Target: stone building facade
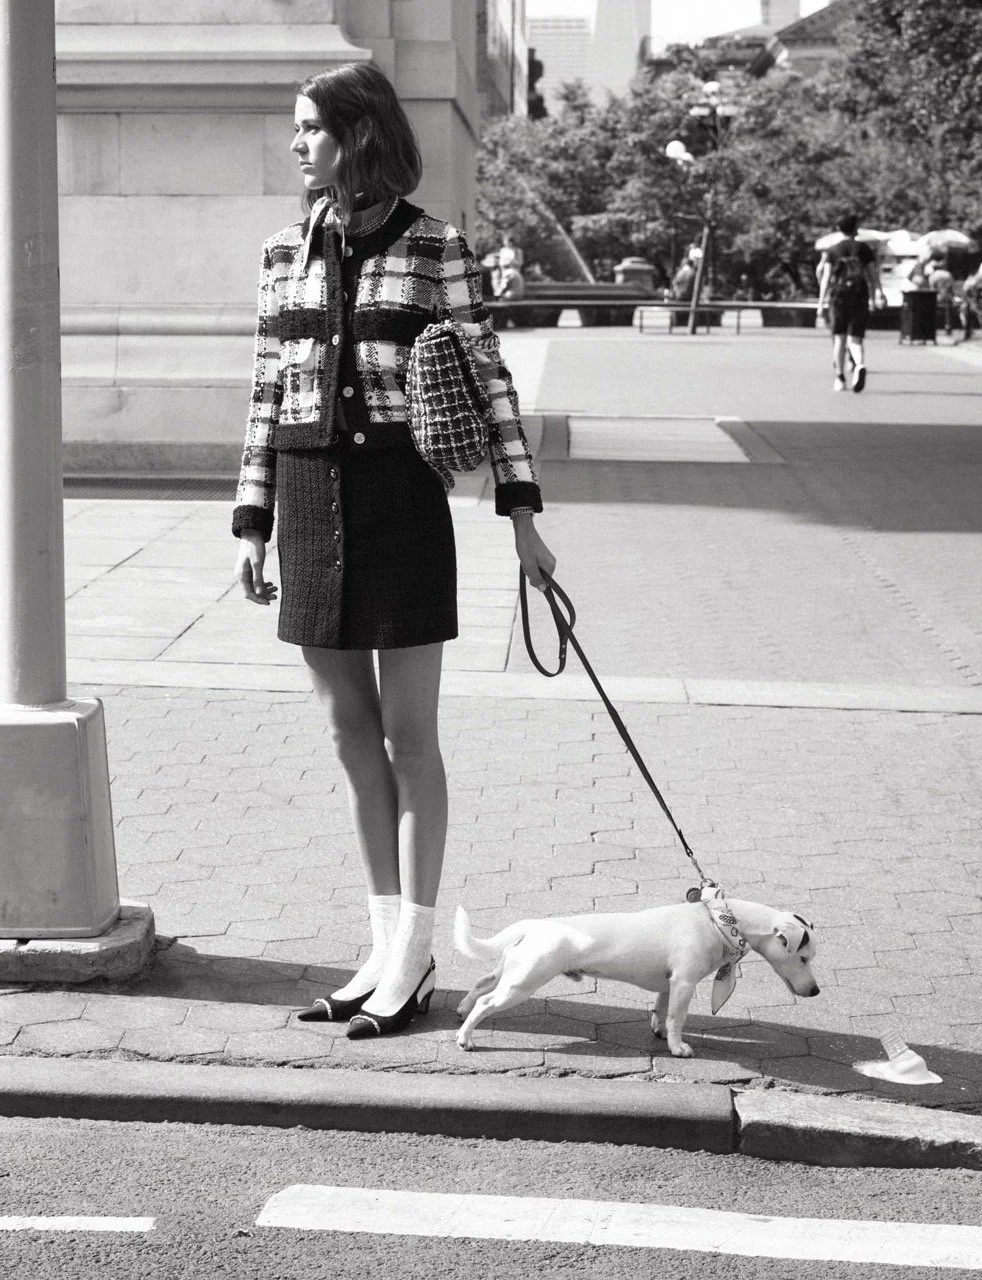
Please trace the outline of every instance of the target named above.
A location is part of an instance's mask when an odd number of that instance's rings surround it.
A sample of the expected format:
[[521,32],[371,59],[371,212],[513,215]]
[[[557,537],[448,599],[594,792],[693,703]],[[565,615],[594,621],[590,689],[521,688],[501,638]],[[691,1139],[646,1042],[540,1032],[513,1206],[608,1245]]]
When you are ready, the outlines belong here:
[[373,60],[391,77],[419,134],[425,177],[413,200],[465,229],[474,224],[474,156],[479,126],[476,0],[107,0],[57,0],[57,42],[65,463],[70,470],[228,471],[236,466],[245,422],[260,245],[266,236],[302,215],[300,178],[290,153],[295,86],[313,71],[346,61]]

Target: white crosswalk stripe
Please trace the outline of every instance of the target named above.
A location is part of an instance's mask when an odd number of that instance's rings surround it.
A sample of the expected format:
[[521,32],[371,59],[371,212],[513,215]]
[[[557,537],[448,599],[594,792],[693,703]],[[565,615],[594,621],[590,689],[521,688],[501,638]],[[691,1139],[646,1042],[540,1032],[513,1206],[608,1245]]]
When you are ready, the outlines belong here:
[[673,1206],[620,1202],[427,1193],[300,1184],[289,1187],[271,1197],[256,1220],[259,1227],[453,1238],[472,1238],[654,1248],[756,1257],[872,1263],[970,1270],[982,1268],[982,1228],[971,1226],[779,1217]]
[[65,1216],[0,1216],[0,1231],[50,1231],[73,1232],[85,1231],[98,1232],[146,1232],[154,1229],[155,1221],[154,1217]]

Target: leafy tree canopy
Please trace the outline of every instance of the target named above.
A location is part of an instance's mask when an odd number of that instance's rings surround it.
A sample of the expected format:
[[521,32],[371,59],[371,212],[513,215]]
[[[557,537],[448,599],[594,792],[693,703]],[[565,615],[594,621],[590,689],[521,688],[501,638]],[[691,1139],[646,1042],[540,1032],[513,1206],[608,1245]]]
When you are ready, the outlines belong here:
[[[556,222],[603,275],[624,255],[641,254],[656,264],[666,282],[707,220],[714,231],[717,291],[726,292],[744,272],[757,281],[782,273],[789,290],[814,292],[814,242],[846,211],[857,211],[866,224],[884,229],[908,227],[914,234],[947,226],[982,232],[982,0],[860,0],[841,32],[840,55],[827,72],[812,78],[774,69],[763,80],[714,71],[703,50],[673,46],[656,71],[643,67],[624,96],[597,105],[581,82],[565,86],[554,114],[540,121],[505,119],[488,124],[480,150],[478,248],[487,252],[509,230],[556,279],[575,273],[557,245]],[[721,81],[716,113],[706,112],[704,82]],[[681,163],[666,156],[666,144],[680,142],[689,156]]]

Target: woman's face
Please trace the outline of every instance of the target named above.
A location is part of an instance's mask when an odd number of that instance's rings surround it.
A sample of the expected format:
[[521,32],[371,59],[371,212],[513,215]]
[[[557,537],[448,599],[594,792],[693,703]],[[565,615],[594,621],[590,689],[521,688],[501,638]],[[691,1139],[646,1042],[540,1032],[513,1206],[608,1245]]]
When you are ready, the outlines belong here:
[[320,122],[316,105],[307,97],[299,96],[296,103],[294,125],[294,137],[289,149],[297,155],[305,187],[309,190],[316,190],[334,185],[337,171],[338,147],[334,138]]

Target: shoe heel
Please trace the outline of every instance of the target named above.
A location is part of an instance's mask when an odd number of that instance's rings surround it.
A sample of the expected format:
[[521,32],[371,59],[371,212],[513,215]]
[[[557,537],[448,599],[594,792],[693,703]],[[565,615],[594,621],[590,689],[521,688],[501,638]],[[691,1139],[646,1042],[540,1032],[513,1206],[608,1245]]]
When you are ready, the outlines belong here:
[[416,1012],[422,1016],[428,1013],[432,996],[435,990],[436,981],[435,976],[435,963],[431,962],[431,968],[421,984],[422,995],[417,991],[416,1002]]

